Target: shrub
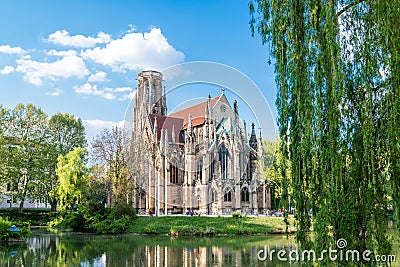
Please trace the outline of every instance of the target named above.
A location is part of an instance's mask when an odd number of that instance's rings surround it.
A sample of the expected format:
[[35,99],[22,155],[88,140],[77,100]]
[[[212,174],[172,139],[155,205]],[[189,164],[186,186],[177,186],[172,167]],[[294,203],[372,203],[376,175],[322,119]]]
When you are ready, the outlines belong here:
[[204,236],[214,236],[216,233],[214,228],[210,227],[206,227],[206,229],[203,233]]
[[129,216],[127,217],[132,217],[136,216],[136,211],[132,206],[132,205],[125,202],[121,202],[123,203],[116,203],[115,207],[113,208],[112,209],[114,213],[114,214],[117,218],[121,218],[125,215]]
[[20,230],[20,232],[11,232],[7,230],[14,224],[12,222],[2,218],[1,216],[0,218],[0,240],[3,241],[9,240],[10,238],[15,239],[19,239],[26,238],[30,233],[29,229],[23,227],[19,228]]
[[177,226],[171,227],[170,234],[173,236],[189,236],[202,235],[203,233],[203,231],[199,228],[195,226],[191,225],[184,225],[180,226]]
[[240,217],[240,213],[235,211],[236,212],[232,212],[232,214],[231,214],[233,218],[238,219]]
[[85,217],[83,213],[84,212],[71,212],[66,214],[65,218],[61,221],[60,226],[65,229],[71,229],[75,232],[84,232],[86,229],[85,225],[86,225],[85,221]]
[[3,241],[8,239],[9,237],[9,232],[6,230],[12,226],[12,223],[8,221],[3,219],[0,216],[0,240],[2,240]]
[[135,211],[128,205],[118,205],[118,208],[108,208],[101,211],[103,212],[93,212],[90,210],[82,208],[77,212],[69,212],[62,214],[60,218],[54,220],[48,225],[55,227],[66,229],[71,229],[75,232],[91,232],[105,234],[118,234],[127,232],[132,220],[135,218]]

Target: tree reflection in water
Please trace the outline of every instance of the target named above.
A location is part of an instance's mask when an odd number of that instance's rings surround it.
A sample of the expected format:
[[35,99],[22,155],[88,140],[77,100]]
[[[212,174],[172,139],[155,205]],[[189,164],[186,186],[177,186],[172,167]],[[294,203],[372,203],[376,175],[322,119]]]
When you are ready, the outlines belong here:
[[69,233],[54,234],[49,232],[34,232],[33,236],[29,238],[27,244],[16,246],[6,246],[0,247],[0,266],[247,266],[286,266],[285,263],[274,261],[259,261],[256,253],[266,245],[274,248],[278,244],[288,247],[295,242],[291,239],[287,240],[283,237],[277,236],[270,237],[260,236],[241,237],[237,236],[208,238],[173,238],[162,236],[136,236],[122,235],[116,236]]

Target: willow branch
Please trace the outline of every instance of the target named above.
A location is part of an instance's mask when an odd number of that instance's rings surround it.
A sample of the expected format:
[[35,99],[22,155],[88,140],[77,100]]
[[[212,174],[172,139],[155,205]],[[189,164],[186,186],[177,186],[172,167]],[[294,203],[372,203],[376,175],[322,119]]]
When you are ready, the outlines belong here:
[[343,13],[347,11],[351,8],[365,1],[366,0],[357,0],[347,5],[343,8],[337,13],[337,17],[340,17]]

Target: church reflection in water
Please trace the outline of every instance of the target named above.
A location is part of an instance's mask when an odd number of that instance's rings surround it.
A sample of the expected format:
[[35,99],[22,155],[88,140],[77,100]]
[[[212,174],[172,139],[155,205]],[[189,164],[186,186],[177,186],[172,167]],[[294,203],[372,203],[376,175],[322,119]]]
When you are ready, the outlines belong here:
[[266,246],[273,250],[281,247],[274,244],[285,244],[286,249],[291,242],[283,238],[259,236],[245,237],[238,236],[207,238],[172,238],[164,236],[128,236],[124,235],[118,236],[75,234],[62,234],[40,233],[29,238],[26,244],[6,246],[0,245],[0,266],[83,266],[87,267],[118,266],[142,266],[169,267],[182,266],[186,267],[209,266],[247,266],[290,266],[289,263],[268,260],[260,261],[257,256],[258,252]]
[[158,267],[177,266],[191,267],[198,266],[265,266],[265,262],[258,261],[257,254],[258,249],[255,247],[248,247],[244,249],[240,248],[235,249],[228,247],[188,247],[184,248],[180,247],[163,247],[156,245],[158,246],[145,246],[133,263],[134,266],[154,266]]

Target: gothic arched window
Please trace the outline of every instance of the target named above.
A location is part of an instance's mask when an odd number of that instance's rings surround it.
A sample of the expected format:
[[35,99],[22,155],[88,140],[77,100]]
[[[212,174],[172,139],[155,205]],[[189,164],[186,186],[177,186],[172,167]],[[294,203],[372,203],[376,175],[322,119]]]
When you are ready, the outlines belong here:
[[244,202],[249,202],[249,191],[247,187],[243,187],[245,188],[242,188],[241,193],[241,201]]
[[180,185],[181,183],[182,185],[181,172],[178,167],[176,163],[170,163],[170,169],[169,167],[170,173],[170,183],[176,184]]
[[210,181],[214,178],[215,166],[215,157],[213,151],[210,155],[210,159],[209,174],[209,181]]
[[215,202],[217,201],[217,195],[216,191],[212,190],[211,200],[212,198],[212,200],[210,201]]
[[145,83],[145,91],[146,103],[149,103],[149,93],[150,95],[149,88],[149,83],[147,80]]
[[156,88],[157,90],[156,85],[157,87],[156,81],[153,81],[151,88],[152,89],[151,92],[152,104],[154,105],[158,99],[156,99]]
[[231,191],[228,191],[228,192],[224,194],[224,201],[227,202],[231,202],[232,200],[232,196]]
[[224,144],[222,144],[219,149],[219,157],[221,172],[221,178],[223,179],[227,179],[228,173],[228,162],[229,154],[228,150]]
[[202,182],[202,175],[203,161],[202,157],[200,157],[197,163],[197,174],[196,172],[197,179],[201,180]]

